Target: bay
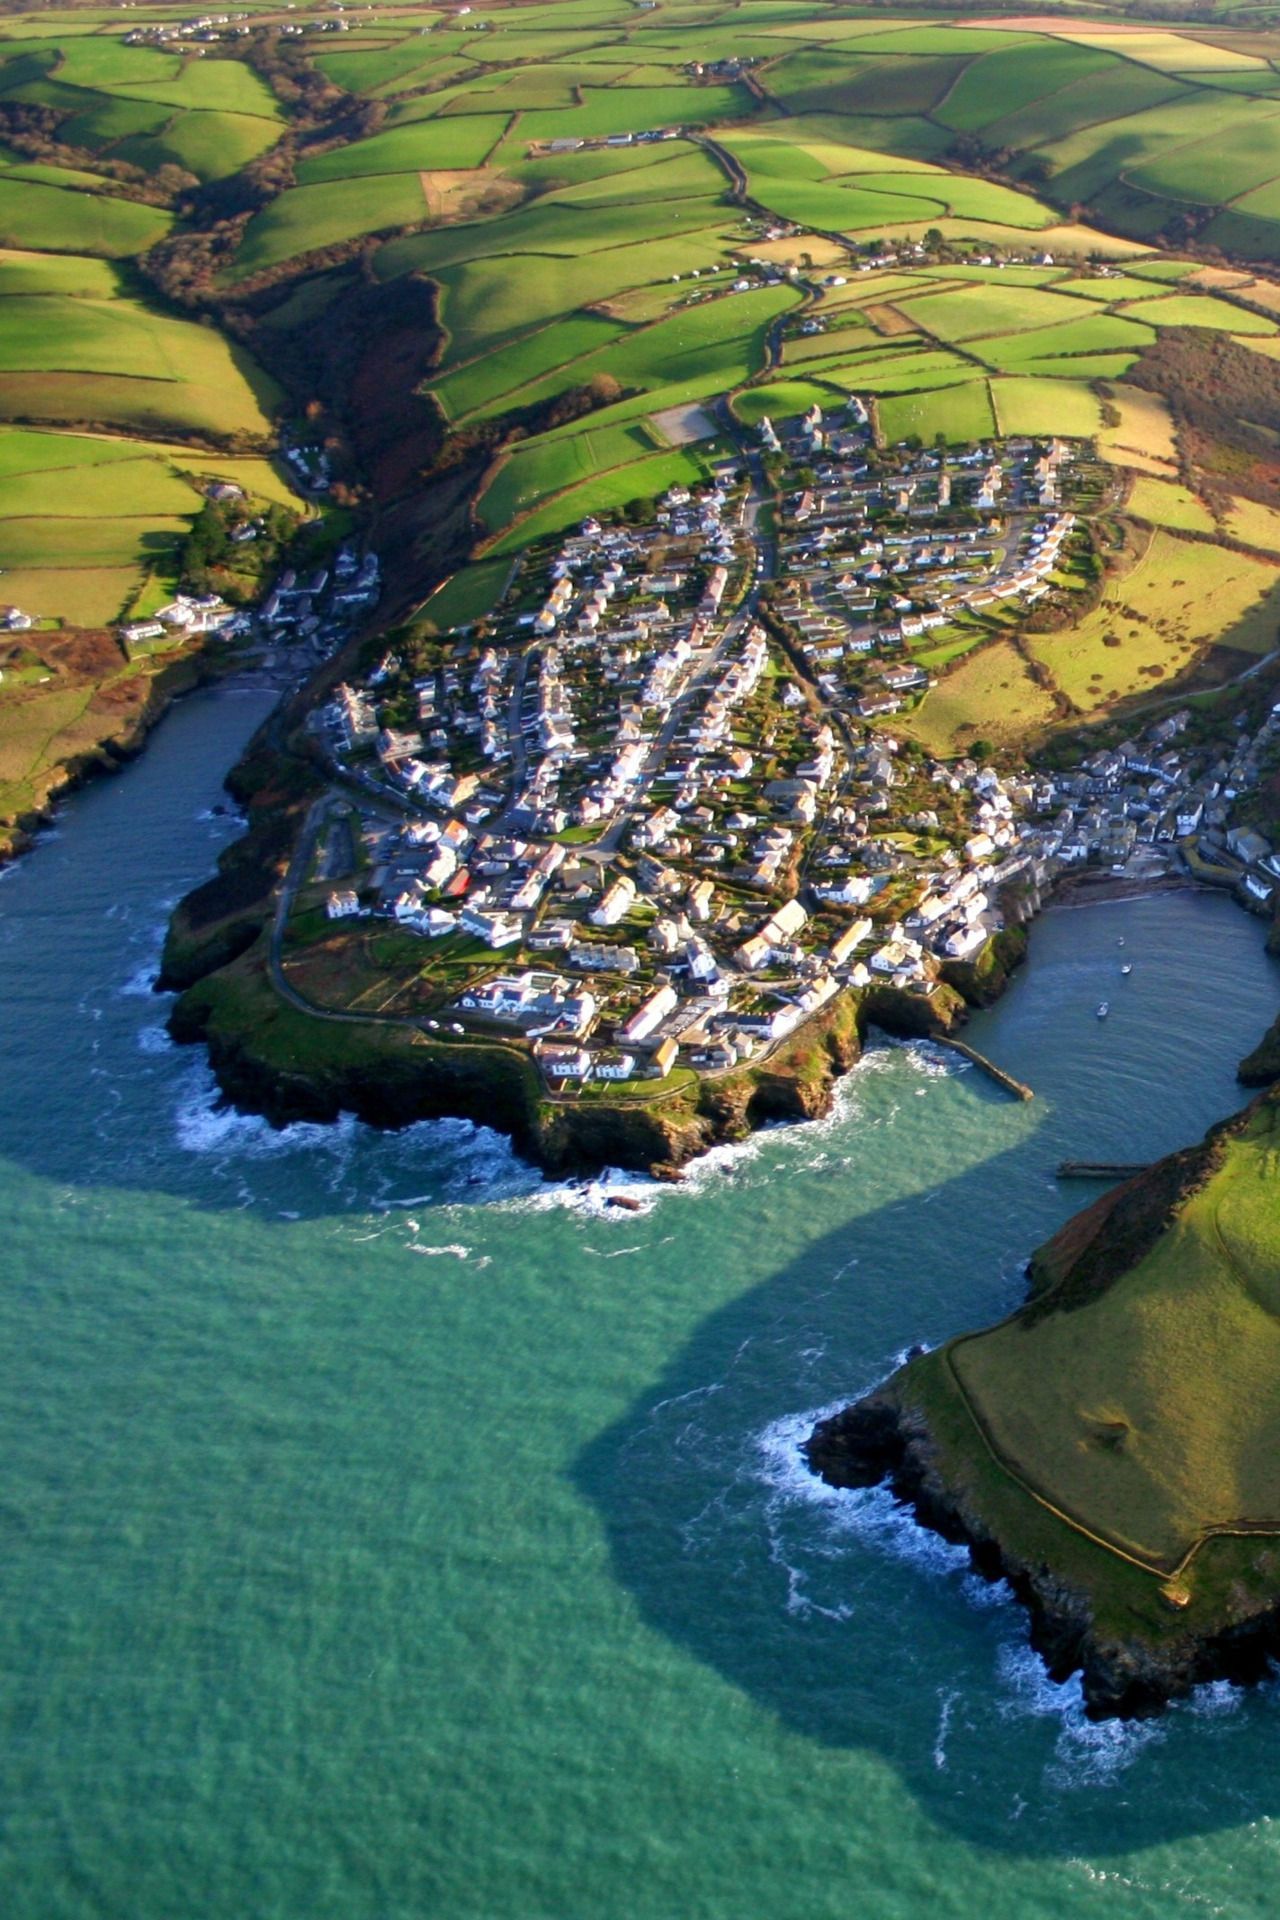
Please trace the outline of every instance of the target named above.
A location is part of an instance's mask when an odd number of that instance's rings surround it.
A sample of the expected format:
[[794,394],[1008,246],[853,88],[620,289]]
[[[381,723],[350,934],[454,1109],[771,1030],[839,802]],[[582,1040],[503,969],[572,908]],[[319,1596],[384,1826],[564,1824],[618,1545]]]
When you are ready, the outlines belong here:
[[1241,1102],[1233,1067],[1273,1016],[1280,979],[1256,923],[1221,898],[1190,892],[1044,915],[1029,968],[970,1037],[1038,1093],[1023,1106],[930,1047],[878,1046],[843,1084],[834,1117],[714,1155],[678,1190],[631,1184],[643,1212],[608,1210],[599,1192],[545,1185],[494,1134],[447,1122],[382,1137],[351,1123],[283,1132],[220,1110],[202,1057],[169,1044],[152,980],[167,911],[236,829],[219,805],[221,776],[265,709],[252,695],[187,701],[121,778],[78,795],[31,858],[0,882],[0,1904],[14,1920],[205,1917],[704,1920],[844,1916],[1260,1914],[1275,1906],[1273,1750],[1280,1696],[1209,1688],[1156,1724],[1093,1727],[1028,1653],[1019,1612],[877,1494],[833,1496],[804,1475],[796,1449],[816,1412],[865,1389],[911,1344],[985,1321],[1017,1303],[1026,1254],[1086,1197],[1051,1177],[1062,1157],[1143,1159],[1188,1142]]

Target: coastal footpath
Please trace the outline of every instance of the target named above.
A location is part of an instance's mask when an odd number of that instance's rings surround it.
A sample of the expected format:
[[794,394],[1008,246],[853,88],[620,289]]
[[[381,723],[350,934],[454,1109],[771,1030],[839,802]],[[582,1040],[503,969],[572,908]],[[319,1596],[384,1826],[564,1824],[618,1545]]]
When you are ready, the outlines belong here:
[[1029,1613],[1031,1642],[1056,1681],[1081,1673],[1086,1711],[1094,1718],[1145,1716],[1207,1680],[1257,1681],[1280,1650],[1280,1425],[1273,1384],[1280,1364],[1280,1259],[1274,1235],[1275,1182],[1280,1175],[1280,1064],[1272,1063],[1270,1086],[1241,1113],[1211,1129],[1201,1144],[1167,1157],[1085,1208],[1030,1259],[1026,1303],[1003,1323],[916,1355],[870,1394],[817,1426],[806,1445],[811,1468],[833,1487],[887,1484],[925,1526],[968,1548],[975,1568],[990,1580],[1005,1579]]

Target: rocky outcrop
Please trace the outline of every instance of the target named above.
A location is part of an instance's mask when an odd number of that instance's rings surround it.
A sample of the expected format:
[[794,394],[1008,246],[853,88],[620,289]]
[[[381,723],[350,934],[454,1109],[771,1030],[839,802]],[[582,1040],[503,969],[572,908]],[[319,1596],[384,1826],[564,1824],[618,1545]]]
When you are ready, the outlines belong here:
[[[284,1005],[268,980],[260,906],[201,925],[197,895],[189,896],[171,926],[161,984],[184,986],[169,1021],[177,1041],[204,1044],[220,1088],[229,1103],[281,1127],[300,1120],[328,1123],[345,1111],[376,1127],[397,1128],[424,1119],[459,1116],[510,1134],[517,1150],[552,1176],[593,1175],[610,1166],[671,1175],[716,1145],[737,1142],[767,1123],[820,1119],[830,1111],[837,1081],[857,1062],[869,1024],[905,1038],[947,1032],[964,1017],[963,1002],[944,986],[928,998],[887,987],[841,996],[761,1065],[646,1096],[567,1101],[548,1098],[528,1053],[514,1043],[433,1040],[416,1024],[308,1014]],[[215,896],[222,906],[232,896],[224,889]]]
[[120,771],[142,752],[148,737],[169,709],[174,699],[191,690],[207,670],[198,657],[187,656],[151,676],[142,697],[112,710],[96,743],[53,759],[30,781],[33,805],[0,819],[0,864],[28,852],[40,830],[52,823],[56,804],[91,781]]
[[942,967],[942,978],[972,1007],[983,1008],[993,1005],[1006,989],[1012,974],[1026,960],[1028,941],[1027,928],[1021,924],[1010,924],[991,938],[972,961],[946,961]]
[[1030,1326],[1042,1313],[1069,1311],[1085,1305],[1136,1265],[1172,1223],[1176,1213],[1217,1168],[1226,1136],[1246,1120],[1248,1111],[1212,1129],[1201,1144],[1164,1157],[1132,1179],[1106,1193],[1068,1221],[1028,1261],[1028,1301],[1021,1318]]
[[[1247,1581],[1219,1572],[1198,1584],[1137,1564],[1138,1577],[1147,1583],[1146,1611],[1099,1602],[1118,1565],[1102,1541],[1082,1532],[1006,1472],[987,1446],[945,1350],[913,1357],[880,1387],[815,1427],[805,1447],[811,1468],[832,1486],[857,1487],[886,1483],[922,1524],[968,1549],[974,1568],[990,1579],[1005,1579],[1029,1613],[1031,1643],[1057,1681],[1081,1672],[1086,1710],[1095,1718],[1149,1715],[1204,1681],[1223,1677],[1243,1684],[1263,1677],[1280,1647],[1280,1560],[1269,1548],[1254,1556]],[[1223,1162],[1226,1146],[1276,1094],[1265,1094],[1242,1112],[1210,1130],[1202,1144],[1168,1156],[1069,1220],[1029,1261],[1027,1303],[1015,1319],[1029,1330],[1042,1315],[1083,1309],[1139,1263]],[[1061,1529],[1061,1559],[1090,1575],[1067,1579],[1046,1548],[1046,1525]],[[1201,1552],[1244,1545],[1248,1529],[1236,1540],[1211,1539]],[[1124,1632],[1099,1626],[1099,1615],[1133,1622]],[[1034,1551],[1016,1544],[1018,1538],[1037,1542]]]
[[1278,1016],[1257,1047],[1242,1059],[1236,1072],[1241,1085],[1252,1088],[1269,1087],[1280,1079],[1280,1016]]
[[967,1547],[973,1569],[991,1581],[1005,1580],[1029,1614],[1029,1641],[1056,1682],[1080,1672],[1086,1713],[1093,1719],[1149,1717],[1204,1682],[1221,1679],[1244,1685],[1266,1679],[1280,1650],[1280,1605],[1264,1605],[1246,1617],[1226,1619],[1212,1632],[1180,1630],[1171,1610],[1169,1633],[1158,1640],[1124,1639],[1098,1631],[1090,1597],[1055,1573],[1049,1565],[1020,1557],[997,1537],[973,1505],[942,1471],[927,1420],[911,1403],[909,1366],[863,1400],[818,1425],[805,1446],[809,1465],[830,1486],[852,1488],[886,1483],[920,1523],[955,1544]]

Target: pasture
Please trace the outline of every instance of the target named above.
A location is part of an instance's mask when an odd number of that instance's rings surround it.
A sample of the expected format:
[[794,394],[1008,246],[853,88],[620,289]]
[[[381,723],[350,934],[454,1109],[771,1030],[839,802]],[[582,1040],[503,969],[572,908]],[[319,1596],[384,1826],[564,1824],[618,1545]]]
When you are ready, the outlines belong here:
[[512,562],[507,559],[497,558],[465,565],[430,596],[421,609],[422,617],[443,630],[477,621],[490,613],[500,597],[512,572]]
[[1209,544],[1179,539],[1163,528],[1152,535],[1136,564],[1109,581],[1101,604],[1074,627],[1057,633],[1027,636],[1026,647],[1079,712],[1087,715],[1138,695],[1160,695],[1172,679],[1194,666],[1209,648],[1221,645],[1243,655],[1262,654],[1275,645],[1280,617],[1280,591],[1276,569],[1265,562]]
[[1212,1526],[1274,1521],[1280,1502],[1273,1380],[1280,1361],[1280,1272],[1274,1246],[1275,1108],[1267,1105],[1224,1148],[1221,1164],[1206,1185],[1179,1206],[1176,1225],[1111,1286],[1100,1289],[1078,1310],[1017,1315],[993,1328],[952,1343],[946,1353],[954,1378],[1001,1454],[1031,1486],[1092,1532],[1160,1570],[1171,1571]]
[[162,238],[170,229],[171,217],[165,210],[114,197],[105,192],[85,192],[13,178],[0,171],[0,245],[94,255],[120,260],[145,250]]
[[1232,538],[1262,551],[1280,555],[1280,510],[1263,504],[1241,499],[1229,501],[1224,518],[1225,529]]
[[656,451],[655,441],[639,423],[578,431],[521,446],[498,466],[478,502],[479,515],[491,533],[498,533],[539,502],[597,473],[603,475]]
[[246,435],[265,438],[271,431],[270,411],[278,402],[278,390],[242,350],[211,329],[152,311],[135,302],[46,292],[42,295],[12,294],[0,309],[0,370],[7,376],[0,400],[0,417],[105,422],[131,429],[179,428],[215,436]]
[[1201,500],[1184,486],[1167,479],[1142,476],[1134,481],[1127,504],[1130,513],[1154,526],[1177,531],[1212,534],[1215,529],[1214,519]]
[[1101,401],[1085,382],[1022,376],[1012,376],[990,380],[989,388],[996,419],[996,431],[1004,436],[1024,435],[1092,438],[1101,425]]
[[1115,464],[1167,477],[1177,465],[1178,454],[1173,423],[1166,402],[1159,396],[1138,388],[1119,385],[1107,389],[1107,405],[1118,417],[1113,424],[1105,424],[1098,434],[1098,448],[1103,457]]
[[594,514],[613,511],[635,501],[650,501],[676,484],[693,485],[707,477],[708,466],[694,449],[684,448],[654,453],[599,474],[555,495],[486,547],[485,552],[497,556],[513,554]]
[[202,483],[213,478],[235,482],[255,501],[300,504],[267,460],[210,454],[138,439],[0,426],[0,556],[5,598],[31,613],[76,624],[103,625],[123,615],[145,580],[158,572],[171,592],[175,551],[202,499]]
[[892,715],[892,729],[910,734],[934,754],[946,757],[962,753],[974,739],[985,738],[997,744],[1019,745],[1047,727],[1055,715],[1052,697],[1033,679],[1027,665],[1009,640],[996,638],[965,655],[910,714]]
[[940,435],[953,444],[962,444],[989,438],[997,430],[986,381],[948,386],[935,391],[883,397],[879,402],[880,425],[885,442],[891,445],[915,437],[930,443]]

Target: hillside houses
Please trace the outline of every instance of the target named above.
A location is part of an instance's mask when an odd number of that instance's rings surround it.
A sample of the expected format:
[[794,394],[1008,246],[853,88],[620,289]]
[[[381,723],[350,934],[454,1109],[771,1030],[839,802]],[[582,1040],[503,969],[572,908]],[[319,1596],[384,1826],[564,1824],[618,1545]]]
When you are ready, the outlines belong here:
[[1260,903],[1280,886],[1280,857],[1248,806],[1279,747],[1274,717],[1213,757],[1194,748],[1191,714],[1161,713],[1130,741],[1107,741],[1070,769],[1034,772],[962,758],[944,764],[892,732],[892,714],[929,693],[929,650],[979,603],[1034,594],[1058,571],[1074,531],[1072,444],[998,443],[957,455],[871,448],[864,419],[818,415],[799,432],[814,481],[783,490],[778,580],[759,618],[752,591],[761,552],[741,470],[670,490],[644,523],[586,520],[531,558],[482,627],[403,638],[372,669],[334,689],[323,742],[354,816],[352,871],[327,870],[325,898],[343,901],[331,937],[366,938],[380,915],[417,954],[418,991],[460,1030],[527,1047],[557,1098],[573,1100],[644,1077],[723,1072],[766,1057],[843,992],[870,987],[924,997],[977,961],[1007,916],[1028,913],[1060,871],[1171,862],[1188,836]]

